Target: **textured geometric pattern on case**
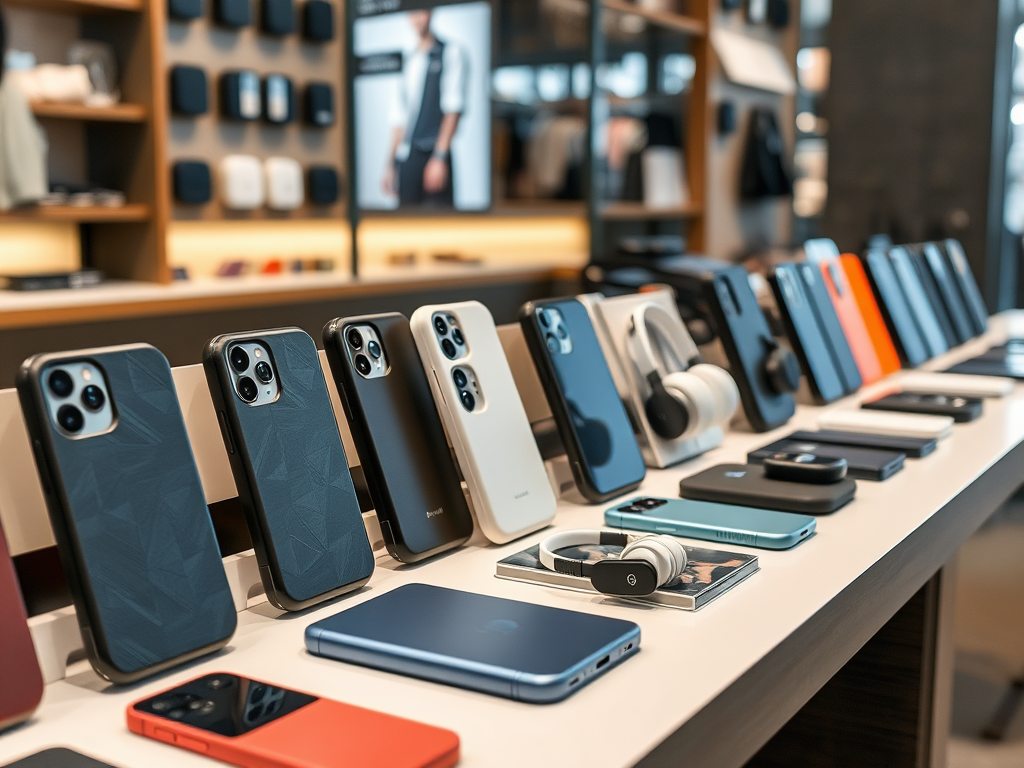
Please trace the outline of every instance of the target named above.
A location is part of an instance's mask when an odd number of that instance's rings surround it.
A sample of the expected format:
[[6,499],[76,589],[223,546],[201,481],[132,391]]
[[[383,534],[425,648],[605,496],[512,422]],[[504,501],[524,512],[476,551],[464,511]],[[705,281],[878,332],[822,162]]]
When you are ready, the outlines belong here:
[[268,555],[276,558],[287,594],[299,602],[369,577],[374,564],[348,464],[314,341],[302,331],[292,331],[278,334],[268,333],[259,338],[270,348],[281,389],[278,401],[252,408],[231,395],[253,471],[270,536],[266,543]]
[[112,663],[123,672],[135,672],[226,639],[234,631],[236,615],[167,360],[155,348],[141,347],[88,355],[105,371],[117,417],[111,432],[81,440],[66,439],[47,418],[45,422],[59,467],[100,626],[92,628],[98,644],[105,644]]

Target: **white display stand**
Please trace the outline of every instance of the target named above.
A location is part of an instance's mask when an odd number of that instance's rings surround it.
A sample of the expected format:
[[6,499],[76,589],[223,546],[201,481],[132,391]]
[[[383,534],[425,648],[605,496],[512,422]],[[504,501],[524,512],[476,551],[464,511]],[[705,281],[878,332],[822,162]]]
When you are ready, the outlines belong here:
[[[928,459],[908,461],[905,469],[884,483],[859,482],[857,499],[837,513],[819,518],[817,534],[791,551],[778,552],[731,546],[721,548],[759,555],[762,571],[699,612],[691,613],[641,606],[595,595],[495,579],[495,561],[537,543],[553,530],[600,527],[606,505],[584,506],[561,498],[554,527],[501,547],[475,543],[422,564],[403,566],[381,553],[368,586],[354,594],[296,615],[284,615],[257,599],[259,581],[250,554],[225,559],[239,616],[239,630],[223,652],[126,689],[111,688],[80,664],[66,680],[63,667],[76,650],[74,612],[67,608],[30,620],[48,685],[42,705],[29,724],[0,736],[0,764],[50,746],[66,745],[122,768],[200,768],[211,765],[208,759],[129,734],[123,711],[133,701],[206,672],[229,671],[449,728],[461,735],[465,768],[535,764],[741,766],[933,578],[962,542],[1024,478],[1024,387],[1018,386],[1009,397],[985,402],[986,413],[976,423],[959,425]],[[558,705],[530,705],[314,657],[304,651],[302,637],[305,626],[405,583],[426,583],[634,621],[642,627],[641,653]],[[13,555],[53,544],[14,391],[0,391],[0,430],[5,460],[0,466],[0,511]],[[175,378],[209,502],[220,501],[235,494],[201,369],[194,366],[175,370]],[[789,425],[765,434],[730,433],[721,447],[670,470],[650,471],[639,493],[676,497],[680,478],[721,462],[744,462],[747,452],[797,429],[814,429],[821,408],[801,406]],[[1009,336],[1024,336],[1024,312],[995,319],[991,333],[928,365],[934,371],[978,353]],[[827,407],[848,409],[899,381],[899,375]],[[942,723],[928,731],[935,742]],[[368,519],[371,541],[380,539]]]

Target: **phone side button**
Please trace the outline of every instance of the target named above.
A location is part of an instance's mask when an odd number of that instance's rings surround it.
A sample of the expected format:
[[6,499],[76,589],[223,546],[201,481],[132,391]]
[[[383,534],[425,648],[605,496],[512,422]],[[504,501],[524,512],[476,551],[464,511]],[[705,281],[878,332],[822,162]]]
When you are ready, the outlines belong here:
[[209,751],[209,745],[205,742],[179,734],[178,733],[175,742],[177,746],[196,752],[204,753]]
[[218,409],[218,419],[225,445],[229,454],[234,454],[234,447],[224,411]]
[[386,544],[394,546],[395,541],[389,521],[377,519],[381,530],[382,536]]
[[153,737],[161,741],[172,744],[175,744],[177,740],[175,732],[162,728],[156,727],[153,730]]

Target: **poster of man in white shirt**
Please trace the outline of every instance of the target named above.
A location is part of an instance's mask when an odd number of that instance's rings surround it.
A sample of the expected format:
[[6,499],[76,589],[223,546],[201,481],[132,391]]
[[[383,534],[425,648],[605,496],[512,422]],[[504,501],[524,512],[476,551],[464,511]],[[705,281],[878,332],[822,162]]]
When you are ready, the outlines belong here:
[[354,38],[357,67],[355,103],[357,194],[361,209],[435,209],[484,210],[490,205],[490,7],[488,2],[455,3],[426,8],[421,0],[368,0],[356,6],[361,16],[355,21]]

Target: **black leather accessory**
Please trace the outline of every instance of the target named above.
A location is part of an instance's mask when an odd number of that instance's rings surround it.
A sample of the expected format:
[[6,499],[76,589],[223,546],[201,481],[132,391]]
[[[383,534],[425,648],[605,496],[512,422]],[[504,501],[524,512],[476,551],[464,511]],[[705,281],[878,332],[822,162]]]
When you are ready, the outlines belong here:
[[335,120],[334,94],[332,85],[324,82],[312,82],[307,85],[305,93],[305,121],[310,125],[321,128],[327,128],[334,124]]
[[295,96],[293,83],[288,77],[278,74],[272,74],[265,77],[263,83],[263,114],[266,121],[271,124],[282,125],[293,121],[295,116]]
[[788,350],[780,346],[777,340],[773,337],[765,337],[764,341],[767,351],[765,362],[765,371],[770,385],[775,393],[783,394],[796,392],[799,387],[800,375],[800,367],[797,358]]
[[849,477],[832,484],[813,484],[770,479],[765,477],[760,466],[748,464],[721,464],[680,480],[680,496],[689,499],[809,514],[827,514],[835,511],[853,499],[856,492],[856,482]]
[[261,30],[265,33],[277,36],[282,36],[294,33],[296,28],[295,10],[293,0],[262,0],[261,23]]
[[818,457],[844,459],[847,464],[847,476],[857,480],[884,481],[904,467],[906,454],[899,451],[824,442],[812,440],[784,438],[747,454],[747,462],[756,465],[772,455],[783,453],[809,453]]
[[742,165],[740,189],[742,200],[757,200],[770,197],[789,196],[793,192],[792,175],[787,162],[785,144],[774,112],[771,108],[757,107],[752,110]]
[[214,15],[216,22],[221,25],[232,28],[243,28],[251,25],[252,19],[251,0],[215,0]]
[[818,431],[797,431],[787,436],[787,440],[822,443],[904,453],[907,457],[917,459],[928,456],[936,449],[938,441],[932,438],[918,438],[877,435],[826,430]]
[[199,18],[204,15],[204,5],[203,0],[168,0],[168,15],[172,18],[184,20],[189,20]]
[[769,23],[774,27],[779,29],[787,27],[790,21],[790,7],[789,0],[768,0],[767,17]]
[[241,70],[222,73],[220,80],[220,95],[221,109],[223,116],[230,119],[251,121],[259,118],[262,112],[261,97],[261,89],[259,77],[253,70]]
[[303,35],[307,40],[321,43],[333,40],[335,36],[334,5],[326,0],[308,0],[303,7]]
[[172,173],[174,196],[181,203],[193,205],[199,205],[209,202],[212,197],[212,179],[209,165],[203,161],[178,161],[173,166]]
[[966,423],[976,420],[983,413],[983,402],[981,398],[950,396],[935,394],[925,394],[909,392],[899,392],[862,403],[861,407],[865,409],[931,415],[950,416],[958,423]]
[[205,71],[198,67],[183,65],[172,67],[170,77],[171,105],[174,112],[179,114],[192,116],[205,114],[208,110],[208,90],[207,79]]
[[338,201],[340,194],[340,185],[338,172],[332,166],[311,166],[308,171],[309,200],[315,205],[332,205]]
[[846,458],[823,456],[808,452],[794,451],[779,451],[764,457],[762,463],[765,477],[772,479],[815,484],[829,484],[837,482],[847,476],[847,463]]

